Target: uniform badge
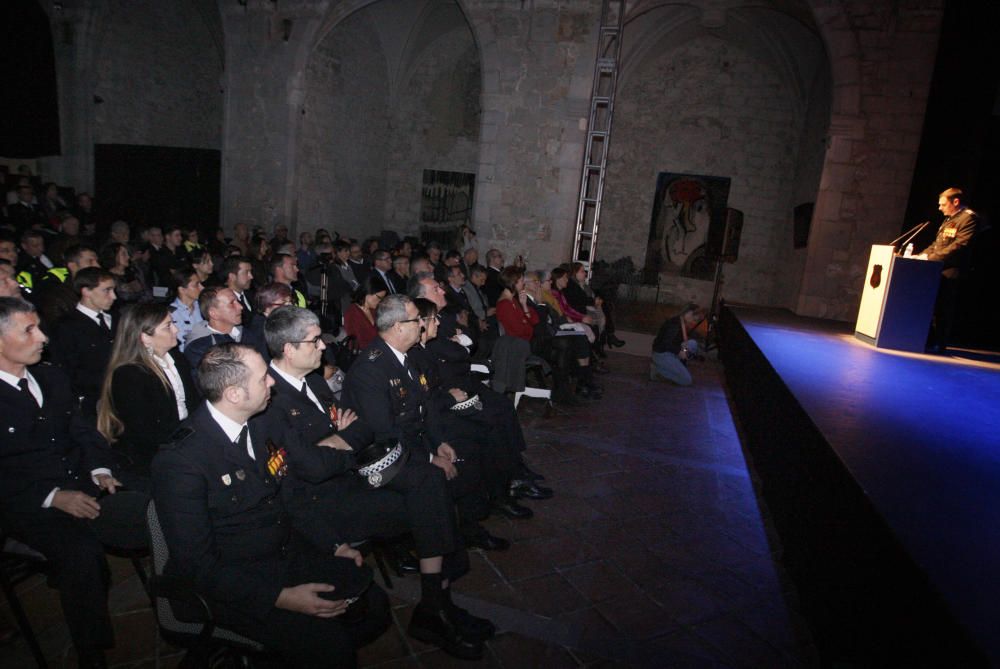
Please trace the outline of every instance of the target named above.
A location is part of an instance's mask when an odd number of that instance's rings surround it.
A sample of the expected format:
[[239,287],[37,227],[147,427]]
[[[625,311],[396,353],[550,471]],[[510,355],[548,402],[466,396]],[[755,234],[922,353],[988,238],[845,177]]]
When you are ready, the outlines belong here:
[[245,471],[242,469],[238,469],[235,473],[236,478],[241,481],[245,480],[246,476]]
[[301,412],[297,409],[293,408],[289,412],[292,417],[296,417],[300,415]]
[[221,479],[224,484],[224,485],[229,486],[232,484],[232,480],[230,475],[228,473],[223,475],[222,475]]
[[367,477],[368,482],[371,486],[376,487],[380,486],[382,482],[382,475],[378,472],[374,472]]
[[948,238],[952,238],[956,237],[957,232],[957,228],[953,227],[944,230],[943,233],[944,237]]
[[399,378],[392,378],[388,380],[391,387],[397,387],[401,385],[401,379]]
[[381,354],[381,350],[377,349],[374,349],[369,352],[368,357],[368,361],[375,361]]
[[338,410],[336,405],[331,404],[329,408],[329,416],[332,423],[336,424],[338,419]]
[[270,474],[277,478],[283,478],[287,473],[286,450],[278,446],[268,439],[266,443],[269,455],[267,462],[267,467]]
[[428,383],[426,377],[422,372],[419,377],[419,382],[421,386],[425,389],[428,387]]

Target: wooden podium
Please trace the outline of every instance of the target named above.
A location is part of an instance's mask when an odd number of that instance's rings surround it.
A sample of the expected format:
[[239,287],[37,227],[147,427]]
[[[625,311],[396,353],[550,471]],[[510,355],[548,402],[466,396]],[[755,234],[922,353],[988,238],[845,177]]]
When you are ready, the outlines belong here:
[[872,245],[855,332],[857,338],[877,347],[924,353],[940,281],[942,263],[894,255],[895,247],[891,245]]

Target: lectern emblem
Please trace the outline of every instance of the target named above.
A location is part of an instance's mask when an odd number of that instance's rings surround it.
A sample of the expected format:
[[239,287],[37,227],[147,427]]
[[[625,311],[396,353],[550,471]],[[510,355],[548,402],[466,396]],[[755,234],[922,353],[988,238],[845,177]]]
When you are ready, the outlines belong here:
[[882,265],[874,264],[872,274],[869,281],[871,288],[878,288],[881,283],[882,269]]

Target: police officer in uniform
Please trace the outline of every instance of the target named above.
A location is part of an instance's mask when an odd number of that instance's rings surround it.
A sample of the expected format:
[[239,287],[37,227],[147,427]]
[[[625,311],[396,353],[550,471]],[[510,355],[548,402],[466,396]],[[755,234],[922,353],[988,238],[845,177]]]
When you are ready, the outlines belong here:
[[111,454],[101,436],[81,419],[67,376],[57,367],[38,363],[46,340],[34,306],[16,297],[1,297],[0,304],[0,428],[4,435],[0,456],[0,521],[5,531],[45,555],[50,571],[50,583],[58,590],[64,614],[81,667],[106,667],[103,651],[115,643],[107,602],[109,572],[102,545],[91,523],[100,516],[105,499],[96,499],[103,493],[114,493],[120,484],[110,473]]
[[963,192],[957,188],[950,188],[940,193],[938,207],[945,217],[933,242],[916,257],[943,262],[942,277],[935,309],[934,321],[928,344],[931,351],[943,350],[948,344],[955,319],[962,277],[968,268],[970,256],[970,244],[976,232],[978,217],[974,211],[966,207],[963,202]]
[[[328,386],[315,370],[321,365],[324,346],[318,315],[297,306],[283,306],[270,313],[264,330],[272,356],[269,372],[274,380],[270,413],[281,413],[303,438],[303,453],[292,453],[283,489],[293,524],[318,548],[332,551],[337,544],[362,540],[373,536],[388,537],[413,532],[420,564],[423,595],[410,622],[410,635],[440,645],[445,651],[464,659],[476,659],[482,655],[482,641],[493,635],[494,627],[489,621],[477,618],[451,603],[449,585],[442,572],[443,556],[456,550],[453,506],[443,471],[420,458],[407,459],[401,469],[385,484],[375,488],[351,470],[356,465],[354,453],[373,442],[372,432],[351,410],[339,410]],[[344,439],[344,450],[310,447],[335,432]]]
[[[397,294],[384,297],[376,312],[376,326],[380,334],[353,363],[345,381],[343,392],[344,405],[354,411],[373,429],[376,440],[396,440],[411,450],[411,458],[422,458],[441,468],[447,477],[459,511],[460,530],[467,543],[479,548],[502,550],[510,546],[508,541],[490,534],[477,523],[489,513],[489,504],[482,478],[480,456],[475,445],[467,442],[448,442],[432,422],[427,421],[427,404],[430,391],[426,378],[421,375],[415,364],[407,359],[407,351],[420,340],[422,323],[417,308],[409,297]],[[460,453],[462,462],[456,468]]]
[[[281,653],[288,665],[304,667],[355,667],[355,649],[377,638],[386,628],[389,620],[387,597],[371,580],[370,570],[362,569],[360,555],[344,544],[333,553],[317,551],[295,532],[289,522],[280,489],[285,474],[283,446],[295,454],[298,435],[274,415],[251,418],[266,409],[273,381],[260,354],[244,344],[228,343],[209,348],[199,366],[199,380],[207,401],[182,424],[172,443],[163,446],[152,463],[153,497],[170,553],[165,572],[192,580],[199,594],[206,598],[218,623]],[[342,620],[352,597],[362,598],[366,613],[357,620]],[[331,442],[321,442],[318,447],[332,446]]]

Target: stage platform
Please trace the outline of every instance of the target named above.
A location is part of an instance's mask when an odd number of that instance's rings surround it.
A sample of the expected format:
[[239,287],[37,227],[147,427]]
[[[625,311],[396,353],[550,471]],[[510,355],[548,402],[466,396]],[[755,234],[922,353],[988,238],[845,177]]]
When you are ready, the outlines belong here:
[[786,311],[726,305],[720,318],[721,355],[758,493],[773,514],[781,548],[823,656],[828,662],[864,665],[905,662],[920,666],[1000,666],[1000,365],[980,359],[909,354],[877,349],[854,338],[849,324],[797,317]]

